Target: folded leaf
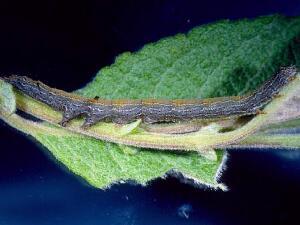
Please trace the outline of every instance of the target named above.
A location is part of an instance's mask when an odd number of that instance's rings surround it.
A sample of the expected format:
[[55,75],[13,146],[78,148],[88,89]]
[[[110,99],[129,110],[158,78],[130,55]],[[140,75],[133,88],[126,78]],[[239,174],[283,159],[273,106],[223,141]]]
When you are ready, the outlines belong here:
[[[95,79],[84,88],[76,92],[86,97],[117,98],[165,98],[169,99],[180,98],[201,98],[243,94],[258,87],[266,78],[270,76],[282,65],[297,64],[299,57],[297,51],[293,51],[294,39],[300,33],[300,18],[286,18],[279,16],[260,17],[255,20],[243,20],[231,22],[227,20],[195,28],[187,34],[181,34],[160,40],[156,43],[149,44],[136,53],[125,53],[118,57],[113,65],[100,70]],[[183,153],[129,148],[125,146],[105,142],[44,123],[41,124],[26,120],[15,114],[8,116],[15,108],[14,100],[8,102],[4,99],[14,99],[14,94],[9,87],[1,83],[0,100],[1,116],[6,122],[20,130],[33,136],[48,149],[61,162],[74,173],[84,178],[95,187],[104,188],[116,182],[131,180],[145,185],[150,180],[163,176],[169,171],[176,171],[191,179],[196,183],[207,184],[216,187],[225,187],[216,181],[216,174],[222,161],[223,151],[218,151],[216,156],[211,150],[212,157],[205,157],[193,152]],[[135,132],[135,126],[124,128],[124,135],[131,132]],[[208,159],[217,157],[215,161]]]

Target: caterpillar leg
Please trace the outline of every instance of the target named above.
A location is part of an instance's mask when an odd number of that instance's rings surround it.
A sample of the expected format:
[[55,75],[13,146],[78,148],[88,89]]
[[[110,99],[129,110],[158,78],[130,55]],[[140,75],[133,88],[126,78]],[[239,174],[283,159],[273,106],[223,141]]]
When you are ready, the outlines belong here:
[[67,124],[72,118],[71,116],[66,116],[64,113],[62,120],[58,123],[62,126],[65,127]]
[[257,111],[256,109],[256,113],[257,115],[262,114],[268,114],[262,110],[258,109]]
[[159,122],[158,121],[158,120],[152,117],[152,118],[148,116],[146,116],[143,118],[143,122],[147,124],[151,124]]
[[278,93],[274,95],[274,98],[279,98],[283,96],[284,95]]
[[82,129],[86,129],[92,126],[98,122],[103,120],[107,118],[107,116],[105,115],[101,116],[87,116],[84,122],[81,126]]
[[69,121],[79,116],[80,114],[80,112],[73,111],[69,110],[65,110],[67,111],[64,111],[62,119],[59,123],[61,126],[65,127]]

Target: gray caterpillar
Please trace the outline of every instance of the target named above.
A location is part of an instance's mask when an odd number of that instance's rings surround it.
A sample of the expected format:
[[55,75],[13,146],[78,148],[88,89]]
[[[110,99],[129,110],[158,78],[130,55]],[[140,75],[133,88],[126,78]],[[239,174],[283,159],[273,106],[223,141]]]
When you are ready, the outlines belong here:
[[86,118],[82,127],[86,128],[100,121],[110,121],[123,124],[139,119],[146,123],[167,122],[173,122],[182,120],[222,118],[255,114],[261,109],[291,80],[297,76],[297,70],[295,66],[281,68],[275,75],[268,80],[258,89],[249,95],[206,99],[196,99],[186,100],[182,99],[172,100],[156,100],[152,99],[136,100],[112,100],[95,98],[91,99],[85,98],[49,87],[41,82],[33,80],[27,77],[13,75],[2,79],[9,83],[27,95],[48,105],[58,111],[63,112],[63,117],[60,123],[64,127],[71,119],[81,116]]

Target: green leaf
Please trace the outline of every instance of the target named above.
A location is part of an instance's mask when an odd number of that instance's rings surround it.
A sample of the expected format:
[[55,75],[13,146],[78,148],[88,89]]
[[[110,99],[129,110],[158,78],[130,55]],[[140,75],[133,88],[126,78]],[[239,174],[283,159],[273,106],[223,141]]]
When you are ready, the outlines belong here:
[[[294,120],[290,120],[285,122],[273,124],[248,137],[244,140],[237,144],[230,147],[238,148],[237,147],[241,148],[245,147],[250,148],[261,148],[284,149],[300,149],[300,118]],[[298,112],[299,110],[299,98],[298,101]],[[297,96],[299,96],[299,92],[298,94]]]
[[194,28],[187,34],[179,34],[173,37],[163,39],[155,43],[149,44],[136,53],[125,53],[117,57],[113,65],[101,69],[92,82],[77,92],[88,97],[99,96],[105,98],[164,98],[168,99],[183,98],[203,98],[221,96],[239,95],[255,89],[265,80],[277,71],[280,66],[294,64],[294,54],[288,46],[293,45],[293,40],[300,32],[300,18],[287,18],[276,16],[261,17],[255,20],[223,21]]
[[[294,39],[300,32],[300,18],[287,18],[276,16],[261,17],[255,20],[223,21],[195,28],[187,34],[181,34],[161,40],[155,43],[149,44],[136,53],[125,53],[116,58],[116,62],[111,66],[101,69],[93,81],[76,93],[89,97],[99,96],[105,98],[199,98],[243,94],[254,89],[277,70],[280,66],[298,63],[299,52],[294,51]],[[223,151],[217,151],[216,160],[211,160],[193,152],[184,153],[138,149],[101,141],[46,124],[39,124],[26,121],[15,114],[11,117],[3,119],[11,125],[33,136],[48,149],[61,162],[74,173],[84,178],[95,187],[104,188],[115,182],[130,180],[145,184],[150,180],[163,176],[169,171],[181,172],[185,177],[192,178],[196,183],[200,183],[223,187],[222,184],[218,184],[215,178],[223,157]],[[123,133],[134,132],[135,126],[125,128]]]
[[217,184],[214,179],[223,155],[221,151],[217,151],[216,160],[212,160],[205,158],[194,152],[177,154],[165,151],[141,150],[138,149],[105,142],[78,134],[44,123],[37,123],[24,119],[16,114],[5,116],[11,113],[10,109],[15,107],[15,101],[5,101],[8,99],[14,99],[14,93],[10,85],[0,80],[0,102],[5,104],[1,111],[2,119],[13,127],[33,136],[52,152],[58,161],[64,164],[73,172],[84,178],[91,184],[96,187],[103,188],[107,187],[113,183],[129,180],[132,180],[141,184],[145,184],[149,181],[157,177],[161,177],[170,171],[182,173],[195,180],[195,184],[199,183],[216,186],[224,188],[223,184]]

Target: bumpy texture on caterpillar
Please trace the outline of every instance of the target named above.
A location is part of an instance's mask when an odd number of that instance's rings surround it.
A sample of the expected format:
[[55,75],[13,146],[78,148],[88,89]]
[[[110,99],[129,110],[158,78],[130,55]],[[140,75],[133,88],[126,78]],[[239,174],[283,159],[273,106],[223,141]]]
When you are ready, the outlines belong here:
[[144,123],[166,122],[170,122],[182,120],[224,118],[229,117],[255,114],[271,100],[280,90],[284,86],[297,75],[297,69],[293,66],[282,68],[270,79],[265,82],[260,88],[249,95],[241,96],[205,99],[185,100],[186,99],[170,100],[156,100],[152,99],[140,100],[111,100],[95,98],[96,99],[89,99],[52,88],[38,81],[34,81],[27,77],[14,75],[2,78],[24,93],[52,107],[56,110],[63,112],[63,117],[60,123],[63,127],[72,119],[82,115],[86,118],[83,127],[86,128],[100,121],[112,121],[116,123],[128,123],[140,118]]

